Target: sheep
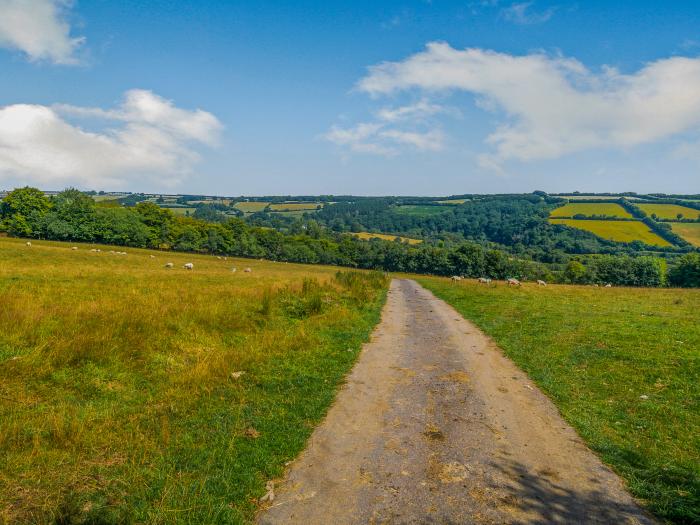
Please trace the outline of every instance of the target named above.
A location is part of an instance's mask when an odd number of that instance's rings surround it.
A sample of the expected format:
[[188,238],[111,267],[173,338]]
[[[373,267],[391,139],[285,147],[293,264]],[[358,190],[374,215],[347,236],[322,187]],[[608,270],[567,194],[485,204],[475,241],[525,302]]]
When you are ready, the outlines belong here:
[[29,241],[27,241],[26,244],[27,247],[31,247],[32,245],[33,244]]
[[183,268],[188,270],[192,270],[194,266],[193,263],[189,262],[191,263],[185,263],[183,267]]
[[237,270],[237,268],[235,267],[232,268],[232,273],[235,273]]
[[249,267],[245,268],[244,272],[247,273],[251,273],[252,271],[253,270]]
[[157,258],[153,255],[148,256],[152,259],[153,259]]
[[89,251],[95,253],[98,252],[96,251],[98,250],[94,248]]
[[613,286],[609,283],[605,285],[605,288],[610,288]]
[[461,280],[461,277],[459,276],[452,276],[451,278],[452,282],[457,282]]
[[486,278],[482,277],[478,279],[478,282],[481,283],[486,284],[490,284],[492,280],[490,278]]
[[96,249],[97,254],[98,253],[101,253],[101,249]]
[[168,262],[165,264],[165,268],[172,268],[174,267],[174,263],[170,262]]
[[74,251],[79,249],[78,248],[77,246],[76,246],[74,246],[70,249]]
[[545,281],[541,280],[538,279],[537,282],[538,286],[542,286],[546,287],[547,285],[547,283]]
[[511,285],[516,286],[521,286],[521,282],[517,279],[513,278],[508,278],[507,281],[506,281],[509,286]]
[[217,259],[220,260],[223,258],[221,256],[217,256]]

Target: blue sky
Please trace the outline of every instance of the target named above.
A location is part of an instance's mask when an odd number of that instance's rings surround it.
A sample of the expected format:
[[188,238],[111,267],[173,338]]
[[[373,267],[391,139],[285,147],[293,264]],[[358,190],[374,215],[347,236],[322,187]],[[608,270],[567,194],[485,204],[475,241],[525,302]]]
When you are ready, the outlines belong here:
[[700,4],[696,2],[606,1],[569,2],[488,0],[389,2],[237,2],[0,0],[0,189],[28,183],[55,190],[70,185],[91,189],[220,194],[453,194],[482,192],[559,191],[620,191],[700,193]]

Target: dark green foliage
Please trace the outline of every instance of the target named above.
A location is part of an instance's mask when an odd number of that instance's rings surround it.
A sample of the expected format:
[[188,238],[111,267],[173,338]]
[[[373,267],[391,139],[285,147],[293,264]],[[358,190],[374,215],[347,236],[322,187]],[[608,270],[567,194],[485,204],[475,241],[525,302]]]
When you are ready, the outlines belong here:
[[680,258],[677,264],[669,273],[669,281],[671,285],[682,287],[700,287],[700,254],[696,253],[689,253]]

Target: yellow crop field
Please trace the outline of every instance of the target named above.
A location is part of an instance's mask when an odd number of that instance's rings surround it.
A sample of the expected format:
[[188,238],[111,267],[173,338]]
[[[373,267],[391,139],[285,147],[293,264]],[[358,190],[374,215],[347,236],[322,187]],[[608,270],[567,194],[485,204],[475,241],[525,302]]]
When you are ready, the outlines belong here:
[[589,231],[602,238],[620,242],[628,243],[637,240],[648,244],[662,247],[671,246],[669,242],[662,238],[652,231],[645,224],[640,221],[617,221],[595,220],[582,220],[550,218],[550,223],[563,225]]
[[253,213],[262,211],[271,204],[268,202],[254,202],[240,202],[236,203],[234,207],[246,213]]
[[692,245],[700,247],[700,223],[672,223],[672,231],[680,236]]
[[311,211],[316,210],[319,206],[323,208],[323,203],[306,202],[302,203],[278,203],[269,205],[269,209],[272,211],[304,211],[306,210]]
[[684,218],[692,219],[696,219],[700,217],[700,210],[672,204],[638,204],[637,206],[649,215],[656,214],[659,218],[666,219],[677,219],[678,214],[682,214]]
[[398,239],[409,244],[419,244],[423,242],[422,240],[399,236],[395,235],[376,233],[362,232],[352,233],[352,235],[357,237],[363,240],[369,240],[375,238],[389,241],[393,241]]
[[624,218],[632,218],[633,216],[619,204],[613,203],[567,203],[567,204],[552,211],[549,217],[573,217],[579,214],[586,216],[601,215]]

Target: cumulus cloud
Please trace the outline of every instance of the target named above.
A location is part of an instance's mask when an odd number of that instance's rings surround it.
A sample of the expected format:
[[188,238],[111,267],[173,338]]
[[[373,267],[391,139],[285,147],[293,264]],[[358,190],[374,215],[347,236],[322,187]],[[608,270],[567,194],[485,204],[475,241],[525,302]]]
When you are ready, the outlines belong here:
[[[173,185],[189,174],[194,163],[198,160],[197,145],[216,145],[222,126],[216,117],[202,110],[189,111],[175,107],[173,103],[145,90],[131,90],[125,94],[123,103],[115,109],[88,108],[63,105],[49,106],[22,104],[0,107],[0,179],[19,179],[51,187],[69,184],[92,187],[121,186],[131,180],[151,179],[160,184]],[[103,124],[99,131],[88,131],[71,120],[96,120]]]
[[445,43],[429,43],[425,50],[398,62],[387,62],[371,67],[367,76],[360,80],[357,88],[375,97],[406,91],[421,93],[425,96],[461,91],[470,93],[476,97],[479,107],[502,115],[503,123],[487,137],[486,141],[494,149],[482,160],[482,165],[497,164],[510,159],[525,161],[556,158],[571,153],[593,148],[626,148],[656,141],[690,130],[698,130],[700,124],[700,58],[673,57],[652,62],[630,75],[607,66],[598,72],[592,72],[577,60],[540,53],[518,56],[479,49],[458,50]]
[[544,11],[536,12],[532,9],[533,1],[527,2],[515,3],[506,8],[501,11],[502,16],[509,21],[519,25],[532,25],[547,22],[554,14],[555,10],[554,8],[550,8]]
[[84,37],[72,37],[70,27],[65,17],[67,12],[72,6],[72,0],[0,0],[0,47],[20,50],[32,61],[40,61],[44,60],[63,65],[74,65],[79,63],[76,53],[84,42]]

